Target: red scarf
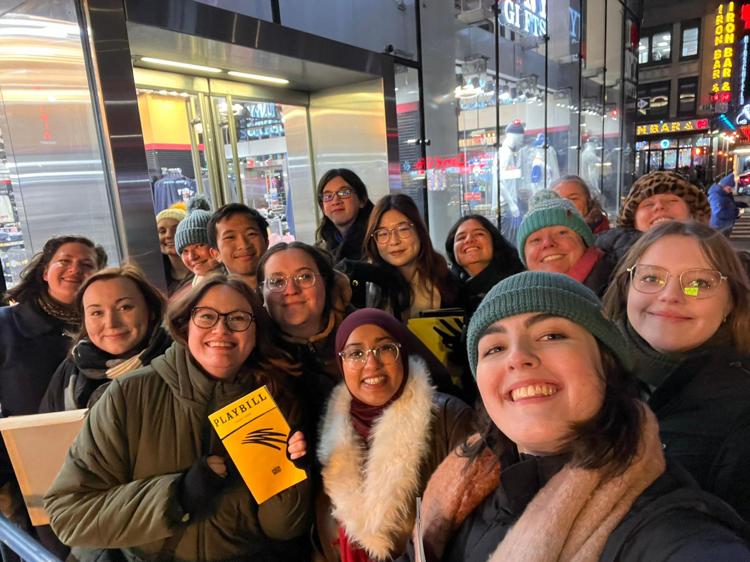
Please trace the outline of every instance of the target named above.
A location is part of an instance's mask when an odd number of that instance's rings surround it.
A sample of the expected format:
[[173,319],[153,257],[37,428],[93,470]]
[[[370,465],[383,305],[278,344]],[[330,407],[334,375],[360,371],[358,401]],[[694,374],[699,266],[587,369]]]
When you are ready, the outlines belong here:
[[592,246],[588,248],[582,256],[571,268],[566,274],[583,284],[595,266],[604,254],[600,249]]
[[355,544],[349,541],[344,529],[340,526],[338,528],[338,539],[335,544],[339,545],[341,556],[341,562],[376,562],[368,556],[366,552]]

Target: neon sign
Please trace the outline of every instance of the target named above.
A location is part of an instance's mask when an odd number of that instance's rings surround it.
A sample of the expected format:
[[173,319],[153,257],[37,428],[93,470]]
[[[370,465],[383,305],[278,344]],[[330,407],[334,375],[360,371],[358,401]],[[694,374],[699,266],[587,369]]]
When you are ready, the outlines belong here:
[[705,130],[709,128],[709,119],[695,119],[693,120],[666,122],[636,125],[636,136],[643,136],[668,133],[674,133],[693,132],[701,130]]
[[504,0],[498,14],[502,24],[515,29],[527,35],[542,37],[547,34],[547,0]]
[[714,35],[715,33],[712,70],[711,98],[714,102],[719,101],[717,94],[724,94],[722,101],[726,102],[731,101],[731,85],[733,73],[734,44],[735,40],[736,25],[735,2],[722,3],[718,6],[715,20]]

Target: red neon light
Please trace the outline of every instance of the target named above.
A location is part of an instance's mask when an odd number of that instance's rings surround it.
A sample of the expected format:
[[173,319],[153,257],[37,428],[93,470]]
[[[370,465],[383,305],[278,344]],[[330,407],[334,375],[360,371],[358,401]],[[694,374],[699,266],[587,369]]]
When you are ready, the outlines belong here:
[[750,4],[746,4],[741,7],[741,12],[740,16],[744,23],[744,27],[745,31],[750,31]]

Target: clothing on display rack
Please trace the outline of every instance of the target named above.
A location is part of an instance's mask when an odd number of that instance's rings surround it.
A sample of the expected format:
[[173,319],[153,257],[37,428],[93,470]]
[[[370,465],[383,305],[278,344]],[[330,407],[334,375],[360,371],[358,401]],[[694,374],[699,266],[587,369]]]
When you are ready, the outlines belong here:
[[153,187],[154,209],[156,214],[178,202],[182,201],[186,203],[192,197],[197,193],[197,185],[194,179],[184,176],[179,168],[166,169],[166,174],[155,182]]

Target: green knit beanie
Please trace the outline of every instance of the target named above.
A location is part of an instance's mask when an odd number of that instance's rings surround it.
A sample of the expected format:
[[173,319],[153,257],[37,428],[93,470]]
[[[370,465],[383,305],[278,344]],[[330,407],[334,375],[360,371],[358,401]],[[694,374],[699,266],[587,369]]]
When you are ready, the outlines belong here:
[[601,303],[596,295],[588,288],[566,275],[539,271],[527,271],[509,277],[496,284],[484,298],[470,320],[467,335],[467,348],[470,367],[475,378],[478,359],[478,342],[490,325],[502,319],[527,313],[538,312],[566,318],[583,327],[615,355],[626,368],[631,368],[631,358],[627,345],[615,324],[604,317],[601,310]]
[[519,228],[517,235],[517,247],[521,261],[526,265],[525,252],[525,242],[530,235],[543,228],[553,226],[564,226],[571,229],[581,236],[585,245],[590,248],[594,242],[594,236],[590,228],[572,202],[561,197],[552,190],[540,190],[529,200],[529,209]]
[[178,224],[175,234],[175,245],[178,255],[188,246],[195,244],[208,244],[208,238],[207,225],[212,215],[210,209],[209,203],[205,196],[201,194],[196,194],[188,203],[187,217]]

